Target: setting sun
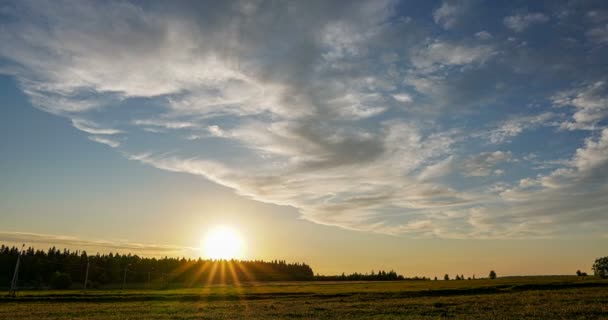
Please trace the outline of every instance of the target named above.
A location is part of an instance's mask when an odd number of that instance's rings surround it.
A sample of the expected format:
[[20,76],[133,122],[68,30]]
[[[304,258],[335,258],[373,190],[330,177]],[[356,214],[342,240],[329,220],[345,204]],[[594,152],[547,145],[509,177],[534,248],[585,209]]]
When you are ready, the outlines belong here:
[[242,237],[234,229],[223,226],[221,227],[217,227],[208,231],[203,241],[203,247],[205,256],[212,259],[235,259],[242,258],[244,247],[244,243]]

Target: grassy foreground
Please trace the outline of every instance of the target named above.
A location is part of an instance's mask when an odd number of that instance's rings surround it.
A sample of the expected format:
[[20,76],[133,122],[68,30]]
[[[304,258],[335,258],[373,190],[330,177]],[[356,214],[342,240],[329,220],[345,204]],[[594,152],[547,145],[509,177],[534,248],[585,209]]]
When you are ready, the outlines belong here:
[[19,291],[18,298],[0,298],[0,319],[206,319],[286,319],[290,318],[311,319],[505,319],[608,319],[608,281],[590,278],[584,280],[573,277],[528,277],[489,280],[435,281],[371,282],[305,282],[255,283],[172,290],[93,290],[84,295],[77,291]]

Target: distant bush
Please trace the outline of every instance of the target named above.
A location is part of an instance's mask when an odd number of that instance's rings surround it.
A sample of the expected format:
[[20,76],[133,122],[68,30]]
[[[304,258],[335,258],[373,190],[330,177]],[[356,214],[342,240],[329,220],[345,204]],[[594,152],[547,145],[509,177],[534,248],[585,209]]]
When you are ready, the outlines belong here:
[[51,288],[60,290],[62,289],[66,289],[70,288],[72,284],[72,280],[69,274],[56,271],[52,276],[50,282]]
[[314,276],[313,280],[322,281],[383,281],[406,280],[431,280],[427,278],[415,276],[416,277],[407,278],[402,275],[397,274],[396,272],[392,270],[388,272],[382,270],[376,273],[373,270],[371,274],[365,274],[355,273],[348,275],[342,273],[342,275],[329,275],[325,276],[319,275]]
[[608,276],[608,255],[607,257],[597,258],[594,263],[592,268],[594,272],[595,275],[602,278],[607,278]]

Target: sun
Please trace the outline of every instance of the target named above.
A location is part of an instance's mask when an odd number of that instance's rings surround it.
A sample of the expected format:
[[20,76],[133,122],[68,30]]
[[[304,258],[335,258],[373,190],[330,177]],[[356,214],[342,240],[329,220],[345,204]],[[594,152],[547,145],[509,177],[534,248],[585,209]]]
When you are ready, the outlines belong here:
[[208,258],[213,259],[238,259],[242,258],[244,251],[244,243],[242,237],[232,228],[225,226],[220,226],[209,230],[203,240],[204,255]]

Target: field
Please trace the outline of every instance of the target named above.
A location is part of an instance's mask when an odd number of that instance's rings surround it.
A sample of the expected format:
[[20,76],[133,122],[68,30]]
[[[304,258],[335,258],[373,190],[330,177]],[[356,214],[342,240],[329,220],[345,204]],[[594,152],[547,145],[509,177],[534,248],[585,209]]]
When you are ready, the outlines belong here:
[[238,286],[224,285],[197,288],[156,290],[131,289],[122,291],[116,290],[91,290],[84,295],[78,291],[21,291],[16,298],[0,297],[0,319],[180,319],[285,319],[289,318],[310,319],[520,319],[608,319],[608,281],[591,278],[581,279],[574,277],[512,277],[493,280],[366,282],[302,282],[244,283]]

